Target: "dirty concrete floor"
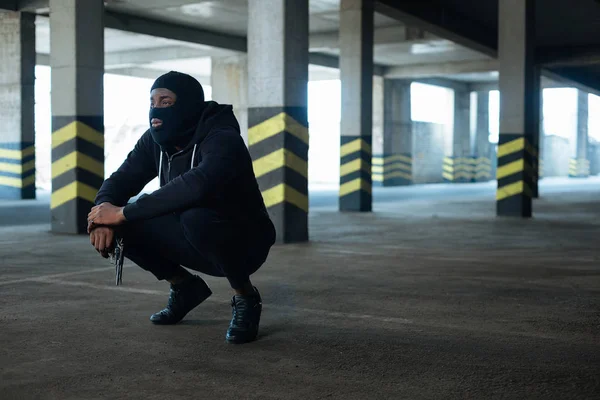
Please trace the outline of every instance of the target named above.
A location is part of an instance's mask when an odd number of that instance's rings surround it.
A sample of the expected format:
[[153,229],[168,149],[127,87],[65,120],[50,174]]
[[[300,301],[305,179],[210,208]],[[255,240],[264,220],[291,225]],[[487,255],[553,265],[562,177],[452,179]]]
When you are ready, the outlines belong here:
[[48,234],[49,225],[24,225],[0,229],[0,399],[504,399],[600,399],[600,185],[587,183],[561,190],[535,201],[536,217],[530,220],[494,218],[494,199],[456,196],[444,202],[443,189],[437,197],[376,205],[374,214],[357,214],[315,209],[310,217],[311,243],[276,246],[264,267],[254,276],[254,283],[261,289],[265,303],[260,340],[243,346],[225,345],[224,336],[230,316],[230,293],[224,280],[206,278],[215,294],[177,326],[151,326],[147,317],[164,306],[168,287],[129,262],[125,265],[123,287],[115,287],[112,267],[92,251],[86,237]]

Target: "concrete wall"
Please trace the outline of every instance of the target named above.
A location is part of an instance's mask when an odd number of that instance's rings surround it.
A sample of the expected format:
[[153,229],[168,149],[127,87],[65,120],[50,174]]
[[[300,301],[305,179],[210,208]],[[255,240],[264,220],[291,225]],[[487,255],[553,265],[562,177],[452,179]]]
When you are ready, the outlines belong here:
[[544,168],[543,175],[545,177],[559,176],[564,177],[568,176],[569,168],[569,164],[571,156],[571,147],[568,139],[554,135],[547,135],[544,142],[543,157]]
[[413,179],[414,183],[435,183],[442,182],[442,169],[443,159],[446,153],[452,151],[452,142],[451,127],[440,124],[421,122],[413,122],[413,130],[414,134],[413,147]]

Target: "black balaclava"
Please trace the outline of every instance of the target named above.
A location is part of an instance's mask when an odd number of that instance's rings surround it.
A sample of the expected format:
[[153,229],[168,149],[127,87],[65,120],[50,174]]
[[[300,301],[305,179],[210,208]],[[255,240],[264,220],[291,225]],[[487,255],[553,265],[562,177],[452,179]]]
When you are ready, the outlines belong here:
[[176,146],[183,147],[189,143],[193,136],[203,110],[204,104],[204,92],[202,86],[196,79],[189,75],[179,72],[171,71],[156,79],[152,86],[151,91],[157,88],[165,88],[170,90],[176,94],[176,99],[173,106],[162,108],[151,108],[149,114],[149,122],[154,118],[162,120],[162,125],[154,129],[150,123],[151,134],[155,142],[165,149],[171,150]]

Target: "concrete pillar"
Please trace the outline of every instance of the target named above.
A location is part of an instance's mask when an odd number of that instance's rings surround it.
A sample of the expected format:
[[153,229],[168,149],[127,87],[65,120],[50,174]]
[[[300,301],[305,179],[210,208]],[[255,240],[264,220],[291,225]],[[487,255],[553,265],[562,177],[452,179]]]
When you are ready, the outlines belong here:
[[308,241],[308,126],[307,103],[308,67],[308,0],[249,0],[248,42],[248,74],[249,82],[248,105],[248,143],[259,185],[269,213],[276,227],[278,243]]
[[34,120],[34,103],[35,59],[36,55],[35,42],[35,16],[31,14],[15,12],[0,12],[0,98],[2,102],[0,109],[0,199],[35,199],[35,160],[34,139],[35,135]]
[[341,211],[372,211],[371,149],[372,143],[372,108],[374,5],[371,0],[340,0],[340,30],[339,34],[340,52],[341,108],[340,190],[339,207]]
[[103,95],[104,49],[103,0],[50,0],[50,28],[51,50],[50,58],[51,72],[52,142],[52,169],[51,223],[53,231],[68,233],[86,233],[87,215],[92,207],[96,194],[104,179],[104,150]]
[[382,143],[378,146],[374,146],[372,176],[374,185],[391,186],[408,185],[412,183],[412,150],[413,134],[411,114],[411,81],[384,79],[384,129]]
[[452,155],[444,158],[443,173],[442,173],[445,182],[471,182],[473,178],[474,167],[470,153],[470,92],[466,91],[458,91],[454,90],[454,113],[453,132]]
[[491,147],[489,139],[489,91],[476,92],[476,110],[475,143],[475,153],[473,158],[474,164],[474,172],[473,176],[474,180],[480,182],[491,180],[492,165],[491,154]]
[[230,104],[233,106],[234,113],[240,125],[242,137],[247,146],[248,144],[248,72],[247,55],[241,55],[217,57],[212,57],[211,62],[211,76],[212,98],[219,103]]
[[499,75],[500,103],[500,123],[498,151],[498,167],[497,172],[498,186],[496,199],[498,216],[509,216],[532,217],[532,187],[535,182],[533,167],[533,156],[539,133],[539,105],[540,77],[538,68],[534,65],[535,17],[534,0],[499,0]]
[[590,163],[588,157],[588,122],[589,118],[588,111],[588,93],[578,90],[577,97],[576,150],[574,158],[570,159],[569,172],[569,177],[588,177],[590,174]]

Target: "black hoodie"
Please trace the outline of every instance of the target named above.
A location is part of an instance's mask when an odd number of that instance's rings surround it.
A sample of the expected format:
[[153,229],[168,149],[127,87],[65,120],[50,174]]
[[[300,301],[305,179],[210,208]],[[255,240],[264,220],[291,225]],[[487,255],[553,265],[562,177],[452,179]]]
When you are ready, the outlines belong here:
[[[183,150],[170,155],[154,142],[149,130],[144,133],[119,169],[105,180],[96,197],[95,203],[108,202],[118,206],[125,206],[124,214],[127,221],[133,221],[152,218],[173,212],[182,211],[194,207],[211,209],[217,212],[222,218],[248,222],[268,218],[264,202],[253,171],[252,161],[247,148],[240,134],[240,129],[231,105],[222,105],[212,101],[207,102],[192,140]],[[160,176],[160,189],[148,195],[140,197],[137,201],[127,204],[131,197],[136,196],[156,175]]]

